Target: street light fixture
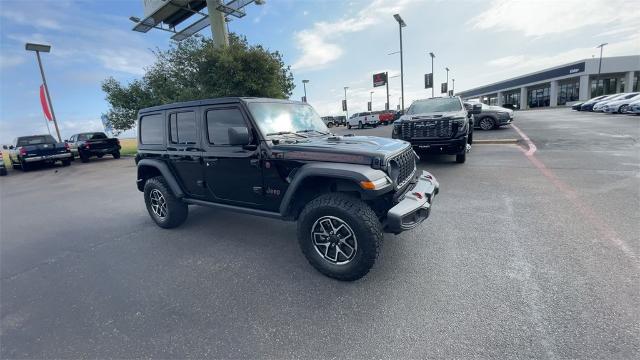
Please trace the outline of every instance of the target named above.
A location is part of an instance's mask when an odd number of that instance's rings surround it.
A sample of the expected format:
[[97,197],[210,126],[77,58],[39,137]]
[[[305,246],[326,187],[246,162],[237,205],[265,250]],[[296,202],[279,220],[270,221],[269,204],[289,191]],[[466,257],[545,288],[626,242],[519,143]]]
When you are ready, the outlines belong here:
[[40,57],[40,52],[50,53],[51,46],[47,45],[31,43],[26,43],[25,48],[28,51],[35,51],[41,75],[48,104],[54,124],[56,132],[59,142],[62,142],[62,140],[57,122],[51,100],[49,91]]
[[[434,76],[434,61],[435,55],[433,52],[429,52],[429,54],[431,58],[431,72],[433,78]],[[435,97],[434,91],[435,85],[435,79],[432,79],[432,97]]]
[[[603,43],[599,45],[595,48],[600,48],[600,55],[598,71],[598,81],[597,86],[599,86],[601,79],[601,67],[602,63],[603,47],[609,44],[607,43]],[[604,83],[602,83],[602,91],[604,95]],[[596,92],[596,97],[598,94],[598,92]]]
[[306,89],[306,84],[309,83],[309,80],[305,80],[307,79],[303,80],[302,80],[304,91],[304,102],[307,103],[308,103]]
[[399,14],[394,14],[393,16],[396,21],[398,22],[399,26],[400,51],[401,73],[401,86],[402,102],[401,107],[402,105],[402,109],[404,112],[404,88],[403,77],[404,79],[403,72],[403,53],[402,32],[402,28],[407,26],[406,25],[406,24]]

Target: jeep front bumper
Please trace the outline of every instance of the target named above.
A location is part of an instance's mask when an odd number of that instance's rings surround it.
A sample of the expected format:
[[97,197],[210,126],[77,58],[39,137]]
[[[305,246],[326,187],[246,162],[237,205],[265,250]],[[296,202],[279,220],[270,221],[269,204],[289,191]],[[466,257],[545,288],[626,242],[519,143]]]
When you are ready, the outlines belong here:
[[401,199],[398,204],[393,207],[388,211],[384,227],[385,232],[397,234],[401,232],[415,228],[417,226],[429,216],[431,207],[435,196],[439,191],[439,184],[433,175],[426,171],[422,171],[418,176],[416,181]]

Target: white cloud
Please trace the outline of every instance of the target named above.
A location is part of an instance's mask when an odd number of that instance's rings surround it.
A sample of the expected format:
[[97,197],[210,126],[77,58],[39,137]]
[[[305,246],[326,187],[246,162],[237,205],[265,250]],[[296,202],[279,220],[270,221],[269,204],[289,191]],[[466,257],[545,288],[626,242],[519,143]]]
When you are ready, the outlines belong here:
[[409,3],[414,0],[376,0],[350,17],[345,17],[334,22],[317,22],[310,28],[299,31],[294,34],[295,41],[302,54],[292,66],[293,69],[315,69],[320,68],[338,59],[342,56],[343,52],[342,48],[336,43],[339,38],[345,34],[362,31],[383,21],[388,19],[392,14],[400,12]]
[[0,54],[0,69],[5,69],[13,67],[22,64],[25,60],[24,56],[22,55],[12,54],[8,54],[2,53],[4,54]]
[[525,56],[521,55],[510,55],[512,56],[508,56],[495,59],[488,61],[487,64],[491,66],[511,66],[520,63],[525,60]]
[[474,17],[468,22],[475,28],[484,30],[491,29],[501,31],[518,31],[527,36],[540,36],[567,32],[589,26],[611,24],[617,26],[624,26],[632,24],[635,29],[640,29],[640,7],[636,1],[622,0],[595,0],[529,1],[493,0],[488,9]]
[[4,7],[0,13],[0,17],[4,17],[8,20],[21,25],[29,25],[38,28],[48,29],[53,30],[58,30],[63,27],[56,21],[51,18],[53,17],[39,17],[29,16],[24,12],[9,10]]

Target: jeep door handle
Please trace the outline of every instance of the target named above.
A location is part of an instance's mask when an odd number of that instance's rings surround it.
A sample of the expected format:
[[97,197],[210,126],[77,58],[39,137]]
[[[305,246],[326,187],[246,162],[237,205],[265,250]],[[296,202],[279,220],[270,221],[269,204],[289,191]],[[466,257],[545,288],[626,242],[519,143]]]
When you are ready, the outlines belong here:
[[207,167],[211,166],[215,166],[217,164],[218,160],[217,158],[208,158],[210,159],[206,159],[205,162]]

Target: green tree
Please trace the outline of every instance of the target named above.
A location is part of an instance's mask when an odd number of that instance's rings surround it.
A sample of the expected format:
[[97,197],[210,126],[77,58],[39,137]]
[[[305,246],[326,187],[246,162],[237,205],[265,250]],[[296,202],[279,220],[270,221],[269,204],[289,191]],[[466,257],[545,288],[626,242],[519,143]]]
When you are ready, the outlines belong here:
[[102,89],[106,94],[106,99],[111,106],[107,114],[109,121],[115,130],[120,131],[131,129],[135,125],[138,109],[174,102],[230,96],[249,96],[279,98],[289,98],[294,87],[293,78],[290,67],[285,65],[279,52],[272,52],[259,45],[249,45],[246,40],[230,33],[230,46],[217,48],[210,39],[190,38],[172,46],[167,50],[155,50],[156,62],[145,70],[143,77],[123,85],[111,76],[102,82]]

